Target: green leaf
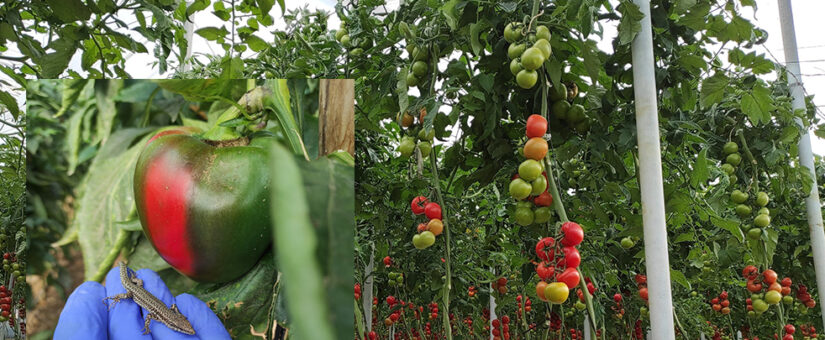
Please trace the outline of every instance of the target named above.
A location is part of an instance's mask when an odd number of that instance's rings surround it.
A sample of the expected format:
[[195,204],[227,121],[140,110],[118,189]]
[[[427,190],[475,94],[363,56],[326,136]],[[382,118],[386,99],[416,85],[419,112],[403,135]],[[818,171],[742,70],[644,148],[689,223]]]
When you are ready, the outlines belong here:
[[225,37],[229,33],[223,25],[219,28],[213,27],[207,27],[196,30],[195,33],[210,41],[214,41]]
[[470,24],[470,33],[471,47],[475,55],[479,55],[484,47],[479,40],[480,32],[482,28],[486,26],[486,25],[477,22]]
[[85,86],[89,81],[86,79],[68,79],[62,81],[63,88],[62,91],[62,96],[61,107],[55,115],[55,117],[59,117],[66,113],[68,109],[72,107],[78,98],[81,92]]
[[682,272],[675,269],[670,269],[670,273],[671,279],[672,280],[678,283],[688,290],[692,290],[690,283]]
[[707,156],[707,148],[703,148],[699,153],[695,163],[694,164],[692,173],[690,177],[690,183],[694,188],[698,188],[702,185],[706,183],[710,174],[708,167]]
[[8,110],[16,121],[18,118],[20,113],[20,109],[17,102],[12,95],[5,91],[0,91],[0,104]]
[[[84,182],[80,185],[76,208],[76,216],[72,223],[78,229],[78,241],[82,250],[86,279],[95,275],[99,265],[106,256],[114,244],[120,229],[116,222],[127,220],[134,208],[133,189],[132,179],[136,162],[143,145],[150,136],[146,136],[153,128],[135,129],[136,128],[121,129],[112,135],[92,162]],[[135,139],[141,139],[135,144]]]
[[[258,7],[260,8],[262,14],[265,15],[269,15],[269,13],[274,4],[274,0],[257,0]],[[279,5],[281,6],[282,12],[283,12],[285,8],[284,5],[284,1],[283,0],[279,0]]]
[[61,73],[67,68],[72,57],[76,52],[78,45],[77,41],[62,37],[50,43],[49,48],[55,49],[55,52],[49,53],[35,60],[36,63],[40,66],[42,78],[58,78]]
[[294,153],[302,155],[308,159],[307,152],[302,142],[301,131],[298,127],[294,116],[291,109],[290,100],[290,95],[286,79],[278,79],[274,80],[267,80],[265,83],[274,94],[266,97],[264,107],[272,109],[282,129],[284,136],[286,136]]
[[249,35],[245,40],[250,49],[256,52],[259,52],[265,50],[265,49],[270,46],[262,39],[254,35]]
[[448,25],[450,26],[451,30],[456,30],[458,23],[458,16],[456,12],[456,5],[460,2],[457,0],[449,0],[439,9],[444,16]]
[[205,9],[209,6],[210,0],[194,0],[196,1],[192,2],[186,10],[186,16],[187,18],[191,16],[193,14],[197,12]]
[[691,8],[696,5],[697,1],[698,0],[677,0],[675,8],[677,13],[684,13]]
[[739,223],[735,221],[724,219],[721,217],[714,215],[710,216],[712,224],[718,227],[729,231],[741,244],[744,240],[744,235],[739,227]]
[[46,0],[50,8],[57,9],[52,12],[58,19],[64,23],[69,23],[77,21],[86,21],[90,19],[91,15],[90,9],[80,0]]
[[748,117],[754,126],[758,126],[762,123],[767,123],[771,121],[771,111],[776,110],[772,103],[773,99],[772,99],[770,90],[757,81],[751,91],[747,91],[742,94],[742,98],[740,102],[740,108]]
[[641,25],[640,21],[644,18],[644,14],[640,10],[639,6],[629,1],[625,0],[616,8],[622,15],[618,28],[619,42],[620,45],[625,45],[631,43],[635,37],[641,30]]
[[97,116],[97,135],[93,145],[99,141],[101,145],[105,144],[111,132],[117,113],[114,98],[123,86],[123,80],[119,79],[113,79],[109,80],[99,80],[95,81],[95,97],[98,111]]
[[243,68],[244,64],[243,60],[239,57],[233,57],[231,58],[224,58],[221,63],[221,72],[220,79],[243,79]]
[[271,169],[276,175],[272,183],[272,217],[274,246],[280,269],[283,273],[284,291],[288,300],[294,302],[290,304],[289,313],[292,323],[291,332],[303,339],[331,340],[335,338],[331,324],[325,320],[318,317],[330,315],[323,283],[322,271],[317,261],[309,260],[316,258],[318,243],[318,239],[313,227],[301,171],[292,153],[279,144],[275,144],[271,150]]
[[585,69],[592,80],[592,84],[597,84],[599,77],[599,71],[603,68],[603,64],[600,60],[598,56],[598,48],[595,41],[591,40],[587,40],[583,42],[581,51],[583,56],[583,62]]
[[720,72],[708,78],[703,80],[700,92],[700,102],[702,107],[705,108],[709,107],[720,102],[724,96],[725,90],[729,84],[729,78]]

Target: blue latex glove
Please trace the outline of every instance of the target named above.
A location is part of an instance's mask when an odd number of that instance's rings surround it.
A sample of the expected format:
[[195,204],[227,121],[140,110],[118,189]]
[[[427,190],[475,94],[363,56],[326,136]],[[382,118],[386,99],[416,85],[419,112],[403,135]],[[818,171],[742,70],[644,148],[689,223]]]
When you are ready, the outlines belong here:
[[149,312],[130,299],[121,300],[109,309],[107,303],[112,304],[111,300],[104,302],[104,298],[127,292],[120,281],[118,266],[106,274],[106,287],[96,282],[84,282],[71,294],[60,316],[54,335],[54,339],[61,340],[68,339],[113,340],[126,339],[231,339],[220,320],[204,302],[189,294],[181,294],[174,298],[157,273],[148,269],[141,269],[136,272],[138,278],[142,280],[144,288],[169,306],[176,304],[180,312],[185,315],[195,331],[195,335],[189,335],[172,330],[162,323],[152,319],[150,325],[150,333],[144,335],[144,318]]

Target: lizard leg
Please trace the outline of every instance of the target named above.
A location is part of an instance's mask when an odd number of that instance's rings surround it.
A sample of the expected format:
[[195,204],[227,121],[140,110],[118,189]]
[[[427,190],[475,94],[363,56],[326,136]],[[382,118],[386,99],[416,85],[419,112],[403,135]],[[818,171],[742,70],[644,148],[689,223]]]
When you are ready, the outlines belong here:
[[121,301],[119,300],[125,299],[132,298],[132,294],[128,292],[126,293],[118,294],[113,296],[107,297],[103,299],[103,302],[106,303],[106,300],[110,299],[114,302],[111,304],[106,304],[108,305],[108,309],[110,309],[117,303]]
[[132,282],[137,285],[141,287],[143,287],[143,281],[136,276],[133,276],[131,279]]
[[144,333],[142,334],[146,334],[150,333],[150,329],[149,328],[151,320],[158,320],[155,315],[154,313],[149,313],[145,318]]
[[177,304],[172,304],[170,308],[172,310],[178,313],[180,313],[180,312],[177,306],[175,305]]

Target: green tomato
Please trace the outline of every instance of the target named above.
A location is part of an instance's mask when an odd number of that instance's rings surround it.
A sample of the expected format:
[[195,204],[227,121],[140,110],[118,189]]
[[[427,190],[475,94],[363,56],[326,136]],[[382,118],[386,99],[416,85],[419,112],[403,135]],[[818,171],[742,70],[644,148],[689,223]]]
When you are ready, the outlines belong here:
[[20,268],[19,264],[15,263],[12,266],[12,267],[14,270],[18,270]]
[[748,199],[748,194],[745,193],[737,189],[736,191],[735,189],[731,195],[731,199],[734,203],[739,204],[743,203],[744,202]]
[[532,202],[528,201],[518,201],[516,204],[516,208],[522,208],[533,209],[531,208],[535,205]]
[[758,211],[758,214],[762,214],[770,216],[770,210],[768,208],[764,207]]
[[523,51],[521,55],[521,62],[523,67],[528,70],[535,70],[541,67],[545,60],[543,52],[539,48],[531,47]]
[[543,25],[539,25],[536,29],[536,33],[535,35],[537,39],[543,39],[547,41],[549,41],[551,37],[551,33],[547,27]]
[[728,142],[723,146],[723,150],[726,155],[729,154],[737,153],[739,149],[737,143],[730,141],[732,142]]
[[512,43],[519,40],[522,36],[521,30],[520,28],[521,24],[516,22],[512,22],[507,24],[504,31],[504,37],[507,42]]
[[427,130],[421,129],[418,134],[418,138],[425,141],[432,142],[434,138],[435,134],[434,130],[432,129]]
[[396,282],[400,283],[399,284],[403,283],[403,276],[399,276],[396,278]]
[[781,300],[782,296],[780,292],[773,290],[771,290],[765,293],[765,301],[767,304],[774,305],[778,304]]
[[510,70],[513,75],[516,76],[523,68],[521,65],[519,60],[517,59],[513,59],[510,63]]
[[413,74],[417,77],[421,77],[427,74],[428,68],[428,66],[426,62],[422,61],[416,61],[413,63],[412,70]]
[[738,179],[739,178],[735,175],[731,175],[730,177],[729,175],[730,183],[735,183]]
[[346,28],[340,28],[335,34],[335,36],[336,40],[340,42],[340,41],[343,36],[348,34],[348,32]]
[[398,149],[401,154],[402,157],[407,158],[405,157],[410,157],[413,153],[415,148],[415,144],[414,140],[410,139],[402,139]]
[[758,299],[752,299],[752,305],[755,312],[760,313],[766,312],[769,306],[764,300]]
[[567,96],[567,90],[566,85],[562,84],[559,84],[559,86],[555,86],[551,88],[549,92],[549,96],[550,100],[554,102],[566,100]]
[[758,192],[756,198],[756,202],[759,206],[764,207],[768,204],[769,201],[769,197],[767,193],[763,192]]
[[632,247],[636,244],[628,237],[626,237],[621,240],[621,244],[622,248],[627,249],[633,248]]
[[532,46],[536,48],[537,48],[541,51],[543,55],[545,60],[549,58],[552,54],[552,49],[550,44],[547,40],[543,39],[540,39],[536,41],[536,43]]
[[406,83],[408,87],[414,87],[418,85],[419,84],[419,80],[415,75],[414,73],[408,73],[406,80]]
[[435,241],[435,235],[429,231],[425,231],[421,233],[414,235],[412,241],[415,248],[420,249],[424,249],[429,247],[433,245]]
[[571,123],[578,123],[586,120],[585,110],[583,106],[579,104],[574,104],[567,110],[567,120]]
[[571,107],[570,103],[565,100],[561,100],[553,103],[551,107],[551,113],[559,119],[562,120],[568,120],[568,112]]
[[515,220],[519,225],[526,226],[531,225],[534,221],[534,214],[532,210],[528,208],[517,208],[515,212]]
[[793,303],[793,297],[789,295],[787,295],[782,298],[782,300],[783,304],[788,305],[794,304]]
[[519,86],[525,89],[529,89],[533,87],[536,83],[538,79],[538,72],[531,70],[526,70],[526,69],[519,72],[516,77],[516,81]]
[[731,175],[735,172],[735,167],[727,163],[726,163],[722,165],[721,168],[726,174]]
[[350,55],[354,57],[355,57],[359,56],[363,54],[363,48],[355,48],[350,51]]
[[414,61],[425,61],[429,60],[429,57],[428,52],[426,49],[422,49],[416,46],[413,50],[412,56]]
[[520,57],[523,53],[525,51],[526,45],[522,43],[520,44],[511,44],[508,48],[508,57],[511,59],[516,59]]
[[759,228],[750,228],[752,229],[748,230],[747,237],[752,240],[756,240],[760,238],[761,236],[762,230]]
[[735,210],[737,215],[741,217],[745,217],[750,215],[752,211],[751,207],[748,206],[743,204],[740,204],[736,206]]
[[761,228],[767,227],[770,223],[770,216],[762,214],[759,214],[754,220],[754,225]]
[[532,181],[541,176],[541,166],[539,162],[533,159],[529,159],[522,162],[519,166],[518,171],[520,178],[526,181]]
[[412,44],[407,44],[405,47],[406,50],[410,56],[413,56],[414,50],[415,52],[416,45]]
[[422,157],[429,157],[432,147],[430,143],[428,142],[418,142],[418,147],[421,153]]
[[547,188],[547,182],[544,176],[539,176],[534,180],[533,180],[531,184],[532,188],[531,194],[534,195],[539,195],[544,192]]
[[388,275],[388,277],[390,280],[394,280],[398,277],[398,273],[394,272],[390,272]]
[[512,197],[518,200],[521,200],[529,196],[532,190],[532,186],[527,182],[521,178],[516,179],[512,180],[509,186],[509,192]]
[[345,34],[345,35],[342,36],[339,41],[343,46],[348,47],[350,46],[350,36]]
[[728,155],[726,159],[726,162],[733,165],[734,166],[738,166],[741,162],[741,155],[738,153],[733,153],[729,155]]
[[552,217],[552,209],[549,207],[541,207],[534,210],[534,222],[538,224],[541,223],[545,223],[550,221]]
[[397,282],[394,280],[390,280],[389,282],[388,280],[388,284],[390,287],[394,287],[397,286]]
[[585,309],[586,309],[586,304],[582,303],[581,301],[577,301],[574,306],[577,310],[581,311]]
[[693,297],[695,297],[699,294],[695,291],[691,291],[690,295]]

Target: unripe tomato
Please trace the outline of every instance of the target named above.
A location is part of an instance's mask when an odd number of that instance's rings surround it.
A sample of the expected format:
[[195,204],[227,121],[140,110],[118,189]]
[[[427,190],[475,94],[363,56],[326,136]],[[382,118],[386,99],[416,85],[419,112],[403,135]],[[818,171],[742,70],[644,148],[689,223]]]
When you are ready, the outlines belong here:
[[425,205],[425,214],[427,218],[432,219],[439,219],[439,221],[442,217],[442,212],[439,204],[434,202],[430,202]]
[[518,171],[520,178],[526,181],[532,181],[541,175],[542,169],[541,164],[537,161],[533,159],[527,159],[519,165]]
[[547,40],[541,39],[539,39],[534,43],[533,48],[536,48],[541,51],[543,56],[545,60],[549,58],[552,54],[552,48],[550,44]]
[[778,304],[781,300],[782,297],[780,292],[772,290],[765,293],[765,302],[772,305]]
[[515,214],[514,218],[516,223],[523,226],[526,226],[530,225],[534,222],[535,218],[533,211],[529,208],[518,207],[520,208],[516,208]]
[[531,195],[539,195],[547,190],[547,182],[546,178],[542,176],[538,176],[536,179],[531,182],[531,188],[532,186]]
[[754,218],[754,225],[761,228],[767,227],[770,223],[771,220],[769,215],[763,214],[761,214]]
[[424,213],[425,211],[424,205],[428,202],[427,198],[423,196],[417,196],[412,200],[411,205],[411,209],[415,215],[420,215]]
[[[538,48],[534,47],[530,47],[525,50],[521,54],[521,63],[523,67],[527,70],[535,70],[541,67],[545,60],[544,52]],[[522,47],[523,50],[523,44]]]
[[522,35],[520,27],[521,27],[521,24],[516,22],[512,22],[507,24],[504,31],[504,37],[507,42],[512,43],[521,39]]
[[415,74],[411,72],[407,74],[406,83],[408,87],[414,87],[418,85],[419,85],[419,80],[415,75]]
[[520,71],[524,69],[518,59],[512,59],[510,63],[510,69],[511,73],[515,76],[517,76]]
[[519,72],[516,77],[516,82],[521,88],[528,89],[532,88],[536,83],[538,79],[538,75],[537,71],[524,69]]
[[[516,59],[520,57],[523,53],[525,50],[526,46],[522,43],[523,44],[511,44],[508,48],[508,57],[511,59]],[[526,68],[526,65],[525,67],[522,60],[522,66]]]
[[540,224],[542,223],[546,223],[550,221],[552,217],[552,210],[548,207],[539,207],[533,211],[534,215],[534,223]]
[[545,291],[544,295],[548,301],[554,304],[559,304],[563,303],[567,300],[569,293],[569,288],[565,283],[561,282],[554,282],[547,285]]
[[426,62],[422,61],[415,61],[412,67],[412,70],[413,74],[417,77],[422,77],[426,75],[428,70],[428,66]]
[[723,150],[726,155],[738,152],[739,149],[737,143],[730,141],[732,142],[728,142],[723,146]]
[[548,41],[550,40],[551,36],[551,34],[548,28],[549,27],[547,27],[543,25],[540,25],[536,27],[536,33],[535,35],[536,39],[544,39]]
[[526,136],[529,138],[542,137],[546,134],[547,128],[547,123],[546,119],[542,116],[537,114],[533,114],[528,117],[526,125]]
[[512,197],[518,200],[521,200],[529,196],[532,191],[532,185],[521,178],[517,178],[512,180],[509,186],[509,192]]

